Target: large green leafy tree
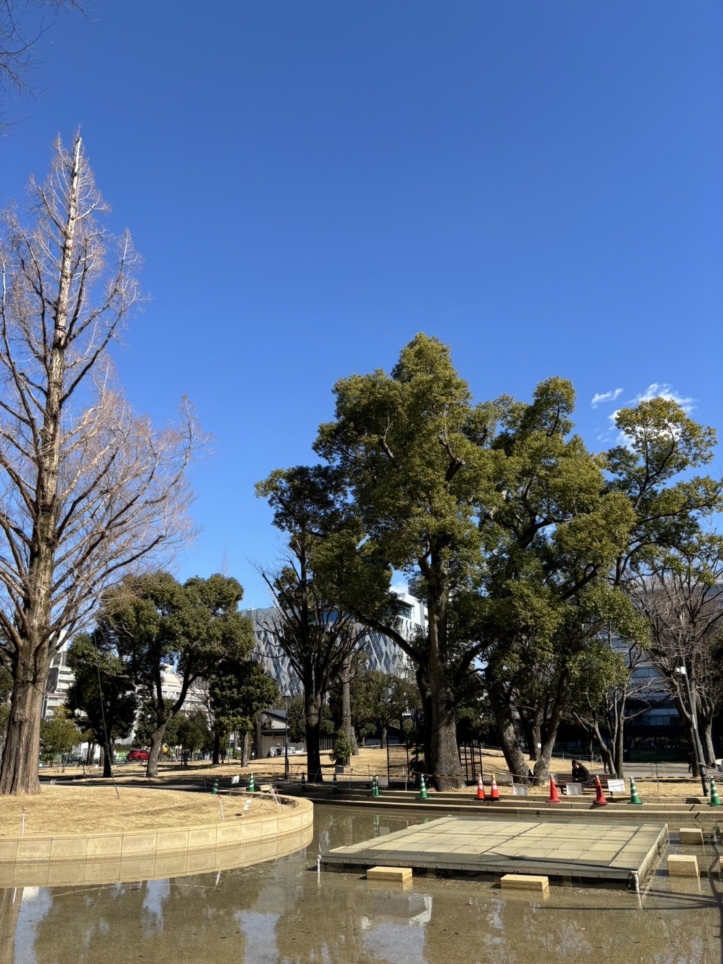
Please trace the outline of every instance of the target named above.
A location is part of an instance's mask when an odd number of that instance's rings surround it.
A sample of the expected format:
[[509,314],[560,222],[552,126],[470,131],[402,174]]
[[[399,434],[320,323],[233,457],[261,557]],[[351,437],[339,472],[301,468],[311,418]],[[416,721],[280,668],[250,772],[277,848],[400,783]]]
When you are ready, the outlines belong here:
[[575,396],[571,383],[553,377],[537,386],[531,404],[501,399],[494,406],[497,425],[488,442],[493,461],[492,474],[500,499],[488,508],[481,503],[479,522],[483,540],[479,590],[472,612],[480,622],[469,635],[480,642],[469,652],[484,662],[485,684],[508,766],[520,779],[527,776],[528,764],[519,742],[519,729],[525,731],[537,781],[547,780],[551,753],[568,698],[571,660],[595,641],[600,631],[612,626],[623,632],[634,632],[635,614],[627,596],[608,581],[609,570],[627,542],[634,515],[622,493],[606,490],[602,459],[590,453],[571,429]]
[[415,663],[427,730],[427,762],[439,789],[458,785],[462,780],[456,736],[456,709],[471,672],[483,662],[489,699],[510,770],[525,777],[528,767],[518,739],[518,720],[526,725],[537,753],[536,775],[543,780],[565,703],[569,677],[567,663],[604,625],[633,618],[628,599],[607,581],[607,573],[626,541],[633,517],[624,495],[606,490],[602,460],[592,455],[572,432],[573,387],[558,377],[540,383],[530,404],[504,399],[473,406],[468,387],[453,367],[446,345],[420,334],[403,351],[391,375],[381,372],[341,380],[336,386],[336,421],[321,426],[315,448],[343,477],[366,536],[360,556],[372,566],[388,565],[414,576],[416,589],[428,606],[428,632],[410,640],[399,631],[397,621],[375,614],[368,598],[356,603],[352,590],[346,604],[370,625],[396,640]]
[[273,704],[278,696],[278,686],[257,661],[251,658],[229,658],[221,661],[214,671],[209,681],[209,696],[213,720],[214,742],[214,762],[218,762],[219,742],[234,731],[241,734],[243,743],[243,766],[249,759],[249,739],[259,713]]
[[[183,708],[190,687],[198,680],[209,677],[222,658],[245,655],[253,636],[251,624],[237,610],[244,591],[237,580],[216,573],[208,578],[193,577],[181,585],[170,574],[161,572],[135,577],[128,577],[104,595],[96,629],[106,640],[110,650],[116,654],[144,700],[154,727],[150,735],[150,753],[147,769],[147,776],[155,776],[168,722]],[[180,691],[172,703],[163,695],[163,673],[166,666],[172,666],[180,678]]]
[[68,664],[74,674],[74,680],[69,688],[66,698],[66,707],[72,712],[80,711],[82,715],[78,721],[91,735],[93,741],[104,749],[104,777],[112,777],[112,763],[115,741],[129,736],[132,730],[137,706],[137,696],[131,680],[118,656],[110,649],[108,639],[96,629],[92,634],[81,634],[74,639],[68,651]]
[[463,784],[456,735],[453,641],[449,631],[450,608],[455,594],[465,587],[478,567],[481,542],[477,507],[487,491],[490,456],[469,431],[474,416],[469,388],[454,369],[447,346],[420,333],[404,350],[390,375],[383,371],[341,379],[336,385],[336,420],[320,427],[315,450],[346,479],[365,537],[362,558],[371,567],[389,567],[415,576],[428,610],[428,632],[413,640],[401,633],[392,604],[376,609],[365,585],[363,599],[353,598],[357,573],[347,580],[347,606],[370,625],[396,641],[418,667],[430,729],[428,768],[433,772],[438,790]]

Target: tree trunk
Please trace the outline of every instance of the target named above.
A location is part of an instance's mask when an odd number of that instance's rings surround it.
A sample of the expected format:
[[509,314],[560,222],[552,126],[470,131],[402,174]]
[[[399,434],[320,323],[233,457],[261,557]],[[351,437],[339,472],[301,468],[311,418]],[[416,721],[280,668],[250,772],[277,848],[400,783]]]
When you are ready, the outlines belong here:
[[[24,887],[0,889],[0,964],[14,964],[17,960],[15,942],[17,925],[21,907]],[[17,948],[19,956],[21,951]]]
[[305,692],[305,717],[308,779],[309,783],[323,782],[320,751],[320,732],[322,696],[318,694]]
[[487,678],[490,703],[495,720],[504,756],[509,770],[516,781],[526,784],[528,780],[528,762],[519,744],[510,705],[505,694],[498,691],[495,680],[490,674]]
[[388,729],[387,725],[383,725],[381,729],[381,742],[380,749],[386,749],[388,740]]
[[421,733],[425,766],[429,773],[432,769],[432,703],[426,667],[422,665],[418,665],[415,670],[415,677],[420,695],[420,699],[422,707],[422,718]]
[[150,754],[147,763],[146,776],[150,778],[158,776],[158,766],[163,744],[163,739],[168,720],[164,720],[151,735],[151,739]]
[[342,714],[341,729],[346,734],[350,741],[354,744],[354,731],[352,718],[350,686],[351,678],[351,670],[352,654],[350,653],[343,659],[340,675],[342,694]]
[[549,781],[550,775],[550,763],[557,731],[557,727],[555,727],[553,732],[547,736],[538,752],[538,757],[533,770],[535,783],[537,786],[542,785]]
[[699,724],[701,741],[706,764],[711,768],[715,768],[715,749],[713,744],[712,733],[713,722],[712,718],[705,718],[700,720]]
[[435,786],[439,792],[461,788],[464,784],[457,740],[454,690],[447,678],[442,649],[445,624],[445,599],[441,594],[433,606],[429,600],[429,654],[427,672],[432,713],[431,742],[431,753],[432,773]]
[[616,765],[612,749],[607,745],[601,732],[600,727],[598,722],[585,722],[576,716],[576,720],[581,727],[586,730],[593,736],[607,767],[608,773],[614,777],[617,772]]
[[215,766],[219,764],[220,760],[220,743],[221,741],[219,733],[215,732],[213,736],[212,764]]
[[112,744],[108,743],[104,748],[103,771],[103,778],[111,778],[113,775],[112,771],[113,753],[113,749]]
[[89,743],[86,758],[86,766],[92,766],[94,758],[95,748],[96,745],[94,741],[90,740]]
[[614,766],[614,775],[619,779],[624,778],[624,729],[623,720],[620,720],[618,725],[614,734],[614,743],[613,748],[614,758],[613,762]]
[[0,771],[0,794],[27,794],[40,792],[38,773],[40,750],[40,727],[43,699],[47,677],[49,661],[40,659],[26,663],[24,650],[19,656],[14,675],[15,679]]

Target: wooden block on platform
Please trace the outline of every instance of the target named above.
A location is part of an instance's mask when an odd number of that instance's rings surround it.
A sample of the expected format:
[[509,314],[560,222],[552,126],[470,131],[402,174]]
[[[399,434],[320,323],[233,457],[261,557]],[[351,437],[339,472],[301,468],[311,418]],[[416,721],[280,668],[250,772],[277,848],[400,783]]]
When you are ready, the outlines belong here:
[[669,876],[691,876],[698,877],[698,872],[697,857],[694,855],[669,855],[667,859],[668,869]]
[[549,878],[545,876],[514,874],[507,874],[501,877],[501,886],[503,890],[506,889],[520,891],[528,891],[545,896],[549,896]]
[[412,880],[412,868],[378,866],[369,869],[367,873],[367,879],[374,881],[381,881],[405,883]]
[[688,828],[679,828],[680,844],[695,845],[703,845],[703,833],[702,829],[694,827]]

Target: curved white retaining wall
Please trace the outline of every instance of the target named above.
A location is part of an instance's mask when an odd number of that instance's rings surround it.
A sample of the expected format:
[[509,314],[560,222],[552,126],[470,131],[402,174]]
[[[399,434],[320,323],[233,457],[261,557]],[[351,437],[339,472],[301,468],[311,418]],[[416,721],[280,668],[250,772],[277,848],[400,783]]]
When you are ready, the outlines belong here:
[[313,835],[313,803],[304,799],[283,798],[278,812],[236,818],[214,825],[141,831],[26,837],[0,837],[0,887],[35,886],[51,886],[140,880],[200,873],[248,865],[290,854],[308,845]]

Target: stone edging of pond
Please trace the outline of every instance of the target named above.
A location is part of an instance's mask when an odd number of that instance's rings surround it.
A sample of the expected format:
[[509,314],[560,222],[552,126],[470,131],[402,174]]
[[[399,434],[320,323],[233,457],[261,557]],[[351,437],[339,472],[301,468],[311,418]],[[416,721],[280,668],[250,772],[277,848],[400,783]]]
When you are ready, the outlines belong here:
[[313,836],[313,805],[311,801],[283,796],[280,811],[233,819],[213,825],[85,834],[0,837],[0,888],[23,886],[55,886],[141,880],[208,872],[249,865],[295,852],[308,844]]

